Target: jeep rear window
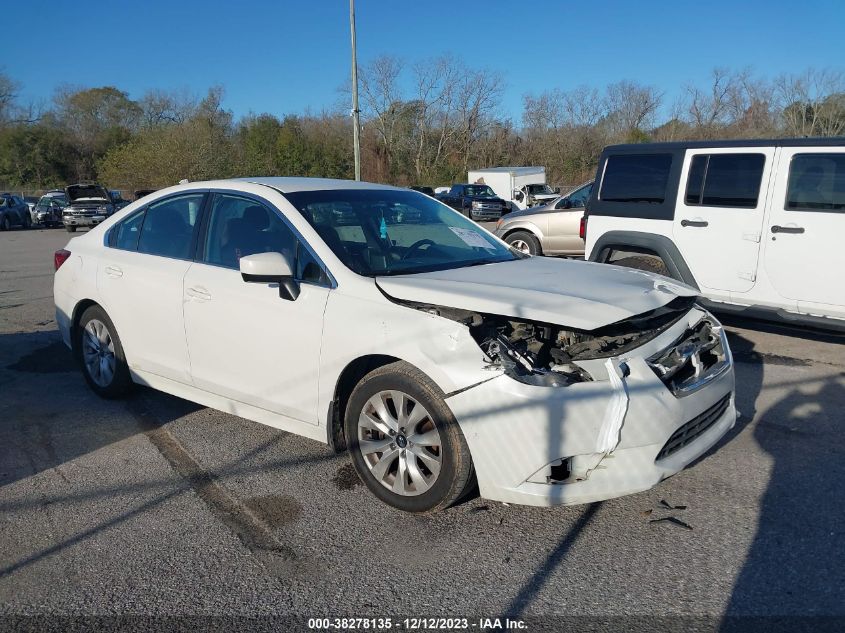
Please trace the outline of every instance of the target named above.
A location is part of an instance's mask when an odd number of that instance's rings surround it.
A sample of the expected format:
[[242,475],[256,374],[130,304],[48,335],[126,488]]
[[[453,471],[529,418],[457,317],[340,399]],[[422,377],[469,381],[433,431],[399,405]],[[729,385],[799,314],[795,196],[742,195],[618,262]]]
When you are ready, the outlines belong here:
[[845,154],[835,153],[825,153],[823,154],[796,154],[791,161],[787,196],[785,209],[827,212],[845,212]]
[[725,154],[697,155],[693,157],[689,172],[685,199],[686,205],[697,205],[723,207],[753,208],[757,206],[765,158],[763,154],[746,154],[732,153]]
[[626,154],[608,156],[598,199],[608,202],[643,203],[648,204],[662,204],[665,200],[672,160],[672,154]]

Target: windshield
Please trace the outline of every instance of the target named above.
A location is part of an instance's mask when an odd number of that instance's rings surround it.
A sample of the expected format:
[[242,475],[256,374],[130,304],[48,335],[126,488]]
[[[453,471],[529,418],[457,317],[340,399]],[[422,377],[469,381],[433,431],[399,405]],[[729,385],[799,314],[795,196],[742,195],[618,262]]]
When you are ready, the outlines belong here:
[[315,229],[335,255],[349,268],[360,275],[373,276],[419,273],[513,260],[521,257],[472,222],[438,201],[417,192],[372,189],[368,190],[330,190],[287,193],[286,197]]
[[466,195],[474,197],[493,197],[496,195],[492,189],[488,186],[484,185],[469,185],[465,187],[465,191]]
[[533,184],[527,186],[529,194],[533,195],[542,194],[553,194],[554,192],[548,185],[544,184]]

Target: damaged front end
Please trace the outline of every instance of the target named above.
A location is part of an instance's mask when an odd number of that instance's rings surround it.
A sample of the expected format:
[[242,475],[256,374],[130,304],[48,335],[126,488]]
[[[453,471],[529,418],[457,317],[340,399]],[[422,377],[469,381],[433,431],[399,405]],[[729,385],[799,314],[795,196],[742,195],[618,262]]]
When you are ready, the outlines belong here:
[[485,355],[489,367],[503,370],[506,375],[522,383],[538,386],[560,387],[595,379],[579,362],[615,357],[640,346],[659,335],[689,312],[694,303],[695,297],[678,297],[658,309],[590,331],[574,329],[559,325],[523,320],[514,317],[479,313],[472,311],[407,301],[398,301],[404,305],[464,324]]

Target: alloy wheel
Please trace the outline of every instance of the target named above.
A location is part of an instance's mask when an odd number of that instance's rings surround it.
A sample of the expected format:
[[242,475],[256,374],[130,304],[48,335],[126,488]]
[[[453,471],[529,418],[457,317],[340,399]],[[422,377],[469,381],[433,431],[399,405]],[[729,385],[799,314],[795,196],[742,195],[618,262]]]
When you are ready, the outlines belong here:
[[396,494],[404,496],[415,496],[425,493],[435,484],[441,469],[443,450],[441,437],[428,411],[416,400],[404,392],[392,390],[378,392],[367,401],[358,419],[358,448],[370,472],[381,485]]
[[531,254],[530,246],[526,241],[519,239],[514,240],[509,243],[512,247],[519,251],[527,254]]
[[100,387],[106,388],[110,385],[114,377],[116,365],[114,350],[114,342],[106,325],[98,319],[91,319],[85,326],[82,338],[82,356],[86,371],[93,382]]

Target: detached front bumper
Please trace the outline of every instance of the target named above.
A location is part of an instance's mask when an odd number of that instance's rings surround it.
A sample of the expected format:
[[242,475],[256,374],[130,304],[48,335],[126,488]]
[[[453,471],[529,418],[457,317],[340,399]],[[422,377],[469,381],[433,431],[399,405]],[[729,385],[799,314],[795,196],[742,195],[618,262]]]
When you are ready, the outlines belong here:
[[[470,447],[482,498],[536,506],[589,503],[646,490],[681,470],[712,447],[736,422],[733,363],[728,352],[728,366],[696,390],[678,398],[655,374],[644,359],[673,342],[689,323],[685,319],[622,360],[630,370],[624,381],[627,394],[627,408],[615,448],[606,454],[600,450],[602,425],[615,392],[611,382],[591,369],[596,380],[562,387],[530,386],[502,375],[446,399]],[[571,474],[562,481],[567,470]]]

